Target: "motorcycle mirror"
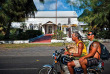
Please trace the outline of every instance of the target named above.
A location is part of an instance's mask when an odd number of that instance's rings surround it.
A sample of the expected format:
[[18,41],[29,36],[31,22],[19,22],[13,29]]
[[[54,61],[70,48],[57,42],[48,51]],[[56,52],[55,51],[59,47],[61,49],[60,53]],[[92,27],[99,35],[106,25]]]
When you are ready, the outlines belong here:
[[55,50],[55,53],[57,53],[57,50]]
[[62,48],[61,51],[61,53],[64,53],[65,49]]
[[65,51],[65,49],[61,49],[61,51]]

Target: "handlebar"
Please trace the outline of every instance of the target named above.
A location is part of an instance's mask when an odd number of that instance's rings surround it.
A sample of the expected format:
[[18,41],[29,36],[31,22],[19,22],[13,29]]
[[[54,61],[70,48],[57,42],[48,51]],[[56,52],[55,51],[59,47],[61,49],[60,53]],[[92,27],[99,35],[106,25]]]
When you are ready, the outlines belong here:
[[[63,47],[62,49],[59,50],[61,51],[57,51],[56,49],[55,54],[58,55],[64,54],[65,50]],[[72,57],[69,57],[69,55],[67,55],[69,59],[74,60],[76,58]]]
[[60,52],[63,54],[64,54],[65,50],[63,47],[61,50],[60,48]]
[[66,49],[61,48],[63,49],[60,49],[60,51],[55,50],[55,54],[57,55],[60,54],[64,54],[65,50]]

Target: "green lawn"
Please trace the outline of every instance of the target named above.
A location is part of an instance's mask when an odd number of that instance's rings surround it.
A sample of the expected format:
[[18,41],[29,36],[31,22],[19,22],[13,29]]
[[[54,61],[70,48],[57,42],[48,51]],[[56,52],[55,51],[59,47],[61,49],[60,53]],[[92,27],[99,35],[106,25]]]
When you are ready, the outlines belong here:
[[[63,43],[53,43],[51,44],[0,44],[0,48],[8,49],[6,48],[10,49],[15,48],[13,49],[18,48],[26,48],[31,47],[44,46],[63,46]],[[70,43],[66,43],[65,46],[69,44]]]

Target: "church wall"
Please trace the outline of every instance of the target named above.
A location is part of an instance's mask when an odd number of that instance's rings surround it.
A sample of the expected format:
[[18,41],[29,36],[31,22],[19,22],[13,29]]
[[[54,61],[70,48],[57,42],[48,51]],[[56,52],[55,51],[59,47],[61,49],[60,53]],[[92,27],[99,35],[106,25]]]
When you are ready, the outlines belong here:
[[[28,20],[26,20],[26,22],[36,24],[42,23],[43,24],[47,23],[49,21],[54,22],[52,23],[56,24],[56,18],[28,18]],[[57,18],[57,24],[61,23],[62,24],[68,24],[68,18]]]
[[42,30],[42,31],[45,35],[45,29],[43,25]]
[[74,24],[78,25],[78,19],[76,18],[72,18],[70,19],[71,23],[69,24]]

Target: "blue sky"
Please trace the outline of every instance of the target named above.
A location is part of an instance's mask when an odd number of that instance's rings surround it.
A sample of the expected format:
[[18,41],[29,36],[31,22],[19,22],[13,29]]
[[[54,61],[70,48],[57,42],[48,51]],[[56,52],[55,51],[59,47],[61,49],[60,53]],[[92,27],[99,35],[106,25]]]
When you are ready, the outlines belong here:
[[[71,3],[73,2],[78,2],[75,0],[71,0],[71,2],[69,3],[66,2],[66,0],[57,0],[57,11],[76,11],[76,12],[78,16],[82,14],[83,10],[79,10],[78,8],[73,7]],[[43,4],[38,1],[40,0],[33,0],[35,5],[39,11],[55,11],[56,9],[56,0],[43,0],[46,2]],[[75,3],[77,4],[79,3]]]

